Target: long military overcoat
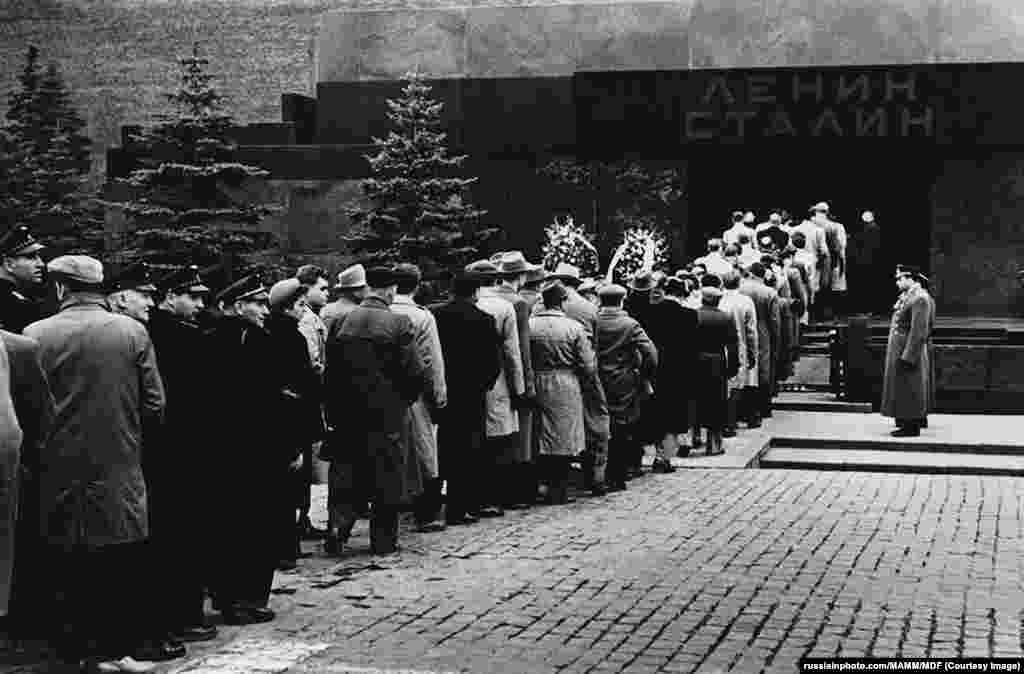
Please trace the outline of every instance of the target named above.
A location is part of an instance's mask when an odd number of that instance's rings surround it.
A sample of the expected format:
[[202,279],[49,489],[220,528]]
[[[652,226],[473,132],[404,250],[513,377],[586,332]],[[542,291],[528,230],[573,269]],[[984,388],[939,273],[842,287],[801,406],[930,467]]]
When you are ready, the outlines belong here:
[[932,403],[932,382],[933,372],[928,341],[933,320],[931,299],[927,293],[918,287],[903,294],[894,308],[887,345],[881,409],[882,416],[899,419],[916,420],[926,418]]

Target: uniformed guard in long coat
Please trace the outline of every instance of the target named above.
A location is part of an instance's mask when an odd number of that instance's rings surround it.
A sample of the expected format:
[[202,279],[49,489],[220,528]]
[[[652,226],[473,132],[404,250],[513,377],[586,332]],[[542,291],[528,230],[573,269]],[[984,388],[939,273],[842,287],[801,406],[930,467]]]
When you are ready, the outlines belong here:
[[20,334],[27,325],[43,317],[41,304],[33,295],[42,285],[45,266],[40,255],[43,245],[33,238],[27,226],[18,224],[0,235],[0,328]]
[[933,372],[928,342],[933,322],[933,305],[927,292],[923,291],[919,277],[920,271],[913,267],[902,265],[895,278],[901,294],[894,308],[887,345],[881,409],[881,415],[895,419],[897,428],[892,434],[897,437],[917,436],[925,423],[932,402],[931,393]]
[[343,544],[349,537],[361,503],[372,501],[371,526],[371,548],[374,554],[389,554],[397,550],[399,508],[410,503],[422,490],[422,483],[414,481],[419,472],[410,470],[409,465],[417,460],[408,438],[410,407],[431,386],[414,343],[414,330],[410,319],[389,309],[397,288],[397,281],[390,268],[371,268],[365,273],[370,295],[347,316],[328,345],[326,384],[326,410],[335,435],[330,441],[336,445],[332,458],[346,479],[339,479],[339,508],[348,508],[340,523],[340,539]]
[[[51,609],[47,602],[47,590],[52,589],[40,570],[44,552],[39,540],[39,485],[40,460],[53,425],[56,412],[54,399],[40,362],[39,343],[27,337],[0,330],[0,338],[9,356],[11,394],[23,435],[20,450],[17,493],[10,493],[9,498],[17,498],[17,525],[14,534],[13,562],[8,613],[12,637],[19,638],[42,634],[39,630],[44,626],[42,619]],[[0,569],[0,584],[3,573]]]
[[452,300],[434,310],[443,356],[446,361],[445,373],[448,404],[440,414],[438,434],[439,470],[447,485],[446,523],[451,525],[472,523],[483,499],[482,490],[492,489],[494,485],[481,483],[479,479],[485,433],[486,393],[490,391],[500,374],[502,365],[501,346],[493,317],[476,306],[476,294],[481,283],[480,277],[463,272],[454,279]]
[[596,352],[599,374],[606,397],[610,415],[610,437],[608,463],[606,479],[608,488],[614,490],[625,489],[629,458],[641,444],[636,425],[640,418],[642,393],[654,378],[658,365],[658,351],[654,343],[637,321],[628,315],[622,307],[628,289],[615,284],[609,284],[597,290],[601,306],[598,316],[596,339]]
[[152,544],[160,560],[176,569],[160,585],[165,589],[162,608],[170,630],[185,641],[207,640],[215,636],[218,630],[206,624],[204,615],[205,587],[212,581],[209,555],[221,523],[216,511],[215,492],[222,487],[211,480],[212,472],[204,468],[216,448],[208,443],[210,433],[204,430],[204,420],[210,420],[210,386],[219,365],[207,360],[210,348],[208,339],[194,320],[204,306],[210,290],[201,277],[197,266],[189,266],[163,275],[156,284],[164,296],[158,306],[151,311],[148,326],[167,396],[164,424],[149,448],[147,481],[154,496],[150,515]]

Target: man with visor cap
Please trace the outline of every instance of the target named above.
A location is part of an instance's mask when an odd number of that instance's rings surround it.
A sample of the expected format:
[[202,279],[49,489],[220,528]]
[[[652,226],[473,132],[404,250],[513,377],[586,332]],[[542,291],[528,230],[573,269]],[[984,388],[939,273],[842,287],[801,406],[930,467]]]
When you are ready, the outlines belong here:
[[32,237],[28,227],[24,225],[15,225],[0,236],[0,328],[20,334],[28,324],[42,317],[39,303],[35,296],[43,284],[45,266],[39,252],[45,247]]

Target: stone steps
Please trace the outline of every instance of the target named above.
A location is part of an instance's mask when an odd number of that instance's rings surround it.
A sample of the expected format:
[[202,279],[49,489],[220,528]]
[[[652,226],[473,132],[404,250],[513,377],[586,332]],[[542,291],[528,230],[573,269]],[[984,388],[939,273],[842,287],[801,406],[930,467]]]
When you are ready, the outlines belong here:
[[794,411],[839,412],[869,414],[873,411],[871,404],[837,400],[835,396],[829,392],[821,390],[806,390],[802,391],[782,391],[774,399],[773,406],[774,410]]
[[762,469],[783,469],[822,470],[951,475],[1024,476],[1024,450],[1014,454],[995,454],[971,452],[955,451],[945,448],[941,451],[911,451],[894,449],[891,445],[881,449],[843,449],[771,447],[757,460],[758,467]]

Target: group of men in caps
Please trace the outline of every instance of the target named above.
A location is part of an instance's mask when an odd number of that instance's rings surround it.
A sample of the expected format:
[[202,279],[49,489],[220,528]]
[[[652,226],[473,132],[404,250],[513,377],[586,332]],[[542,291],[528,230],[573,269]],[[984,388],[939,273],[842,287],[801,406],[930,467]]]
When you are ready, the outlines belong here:
[[[208,595],[227,625],[272,621],[268,603],[274,570],[294,568],[301,538],[319,534],[308,520],[312,446],[326,433],[321,402],[326,329],[316,312],[327,303],[327,272],[310,265],[268,289],[258,276],[246,276],[213,294],[195,266],[159,271],[145,264],[107,268],[97,259],[80,255],[59,256],[43,266],[40,245],[23,226],[0,237],[5,286],[2,298],[3,386],[0,415],[14,411],[21,437],[13,447],[8,432],[0,469],[0,614],[16,644],[51,639],[62,658],[81,661],[97,671],[149,671],[156,662],[184,656],[186,643],[216,637],[203,608]],[[60,307],[49,317],[36,300],[44,266]]]
[[[568,502],[570,465],[581,461],[586,491],[599,497],[640,474],[644,449],[656,452],[654,470],[671,473],[670,453],[684,455],[706,443],[708,455],[719,454],[741,420],[753,428],[769,415],[777,382],[788,376],[812,299],[811,262],[802,252],[817,228],[791,229],[770,219],[753,254],[747,226],[709,244],[709,253],[671,276],[659,271],[640,273],[625,286],[581,278],[579,269],[564,263],[550,273],[514,251],[473,262],[452,280],[450,300],[425,307],[417,303],[422,277],[416,265],[346,269],[339,274],[329,302],[327,272],[311,265],[269,288],[254,274],[213,293],[194,266],[159,273],[144,264],[111,270],[87,256],[60,256],[43,265],[41,244],[22,226],[0,236],[0,415],[5,421],[0,437],[0,612],[14,637],[36,637],[63,621],[58,650],[69,658],[85,658],[101,671],[148,671],[153,662],[183,656],[186,643],[215,637],[203,607],[208,596],[228,625],[272,621],[268,602],[274,570],[294,568],[302,538],[325,537],[328,555],[346,551],[357,519],[369,517],[371,552],[385,555],[397,550],[400,512],[411,510],[417,530],[431,532],[539,504]],[[929,337],[935,309],[919,269],[900,268],[882,412],[896,418],[900,434],[913,435],[926,425],[934,388]],[[329,466],[329,527],[319,532],[309,521],[309,487],[315,447]],[[46,270],[60,308],[48,317],[34,300]]]

